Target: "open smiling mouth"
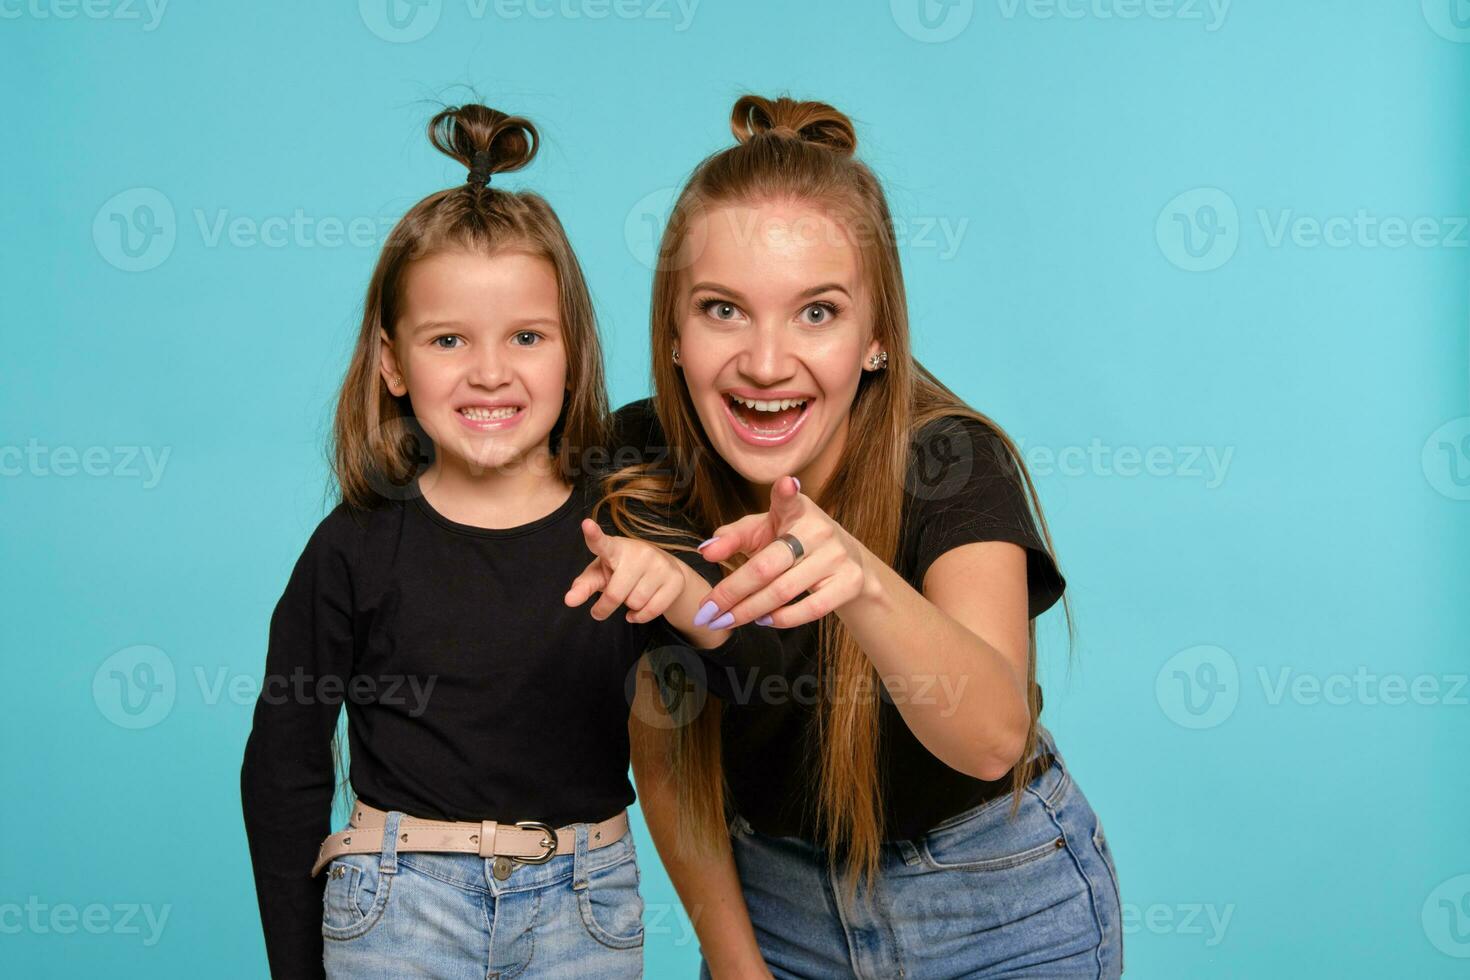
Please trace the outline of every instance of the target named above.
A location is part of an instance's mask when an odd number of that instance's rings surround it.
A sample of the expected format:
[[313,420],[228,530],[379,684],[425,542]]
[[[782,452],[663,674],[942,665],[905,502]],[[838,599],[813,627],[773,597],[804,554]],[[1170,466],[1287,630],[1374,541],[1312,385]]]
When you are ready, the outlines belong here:
[[518,423],[524,414],[524,406],[510,405],[496,406],[466,406],[458,409],[456,413],[462,422],[469,428],[476,431],[495,431],[511,427]]
[[736,434],[747,443],[760,446],[781,445],[791,440],[809,415],[816,398],[809,397],[769,400],[752,399],[725,393],[722,399],[726,413]]

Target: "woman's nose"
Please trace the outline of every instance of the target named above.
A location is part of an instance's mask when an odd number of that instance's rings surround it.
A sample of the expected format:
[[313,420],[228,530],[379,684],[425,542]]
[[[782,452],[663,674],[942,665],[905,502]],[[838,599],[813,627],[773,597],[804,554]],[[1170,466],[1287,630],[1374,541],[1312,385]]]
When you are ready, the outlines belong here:
[[754,381],[764,384],[772,384],[790,376],[791,370],[787,332],[782,324],[771,323],[760,325],[749,333],[750,341],[744,353],[742,371]]

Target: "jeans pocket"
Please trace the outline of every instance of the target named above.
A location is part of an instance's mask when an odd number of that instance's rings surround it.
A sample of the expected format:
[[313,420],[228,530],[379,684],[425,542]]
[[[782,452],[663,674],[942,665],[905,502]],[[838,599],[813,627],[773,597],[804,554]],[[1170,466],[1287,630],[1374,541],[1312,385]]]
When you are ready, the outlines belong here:
[[941,823],[920,838],[917,849],[925,865],[935,870],[1002,871],[1044,858],[1065,848],[1067,842],[1048,808],[1067,792],[1069,780],[1065,770],[1058,766],[1052,770],[1036,776],[1022,795],[1018,811],[1012,818],[1012,796],[1009,792]]
[[380,919],[390,891],[393,875],[382,875],[378,868],[379,857],[375,854],[348,855],[335,859],[323,873],[327,876],[323,897],[322,934],[327,939],[344,940],[358,937],[370,930]]
[[644,930],[642,919],[644,905],[639,889],[640,876],[636,856],[630,849],[629,856],[609,866],[589,871],[586,886],[577,891],[577,900],[584,926],[590,935],[600,943],[613,948],[622,949],[644,945]]

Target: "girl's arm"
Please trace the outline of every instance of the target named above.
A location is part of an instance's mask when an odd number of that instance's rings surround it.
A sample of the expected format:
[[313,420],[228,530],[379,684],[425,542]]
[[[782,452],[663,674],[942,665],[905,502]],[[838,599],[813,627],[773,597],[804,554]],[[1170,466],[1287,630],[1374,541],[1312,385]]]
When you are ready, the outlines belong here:
[[715,980],[730,978],[767,978],[771,976],[762,959],[743,898],[727,838],[721,836],[713,854],[686,854],[678,847],[676,792],[668,762],[672,725],[657,725],[647,719],[668,719],[653,674],[646,659],[640,662],[629,726],[632,761],[639,802],[663,864],[698,935],[702,953]]
[[339,509],[322,521],[301,554],[271,617],[265,671],[240,772],[242,807],[271,976],[279,978],[318,978],[323,976],[322,899],[326,875],[309,875],[321,842],[331,831],[331,804],[336,788],[331,743],[342,700],[325,692],[346,690],[353,663],[352,593],[348,558],[357,530],[346,510]]

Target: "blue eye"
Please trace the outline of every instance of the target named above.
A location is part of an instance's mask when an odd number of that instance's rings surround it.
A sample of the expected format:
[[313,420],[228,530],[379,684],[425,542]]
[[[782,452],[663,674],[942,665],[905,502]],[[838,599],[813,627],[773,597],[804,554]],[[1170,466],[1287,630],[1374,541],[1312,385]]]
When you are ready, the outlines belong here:
[[738,307],[726,301],[711,298],[699,301],[697,305],[699,312],[716,320],[727,321],[734,319],[739,312]]
[[455,349],[451,347],[446,347],[440,344],[440,341],[449,340],[453,340],[458,341],[463,339],[455,335],[443,335],[433,339],[432,344],[446,350]]
[[[541,335],[534,331],[522,331],[514,335],[517,346],[533,346],[541,339]],[[523,338],[531,338],[525,342],[521,342]]]
[[803,310],[801,315],[803,322],[809,325],[823,325],[836,317],[839,312],[835,304],[827,302],[812,303]]

